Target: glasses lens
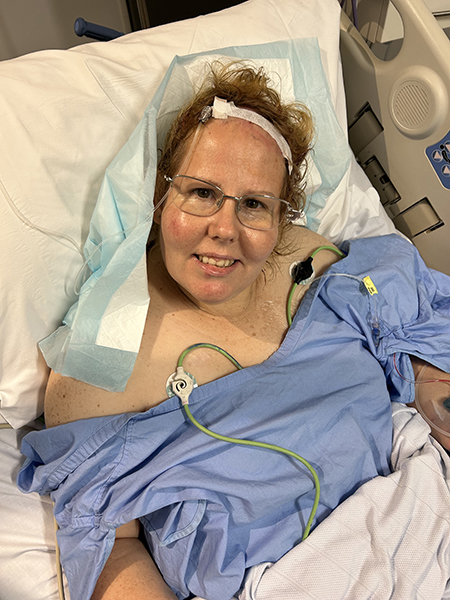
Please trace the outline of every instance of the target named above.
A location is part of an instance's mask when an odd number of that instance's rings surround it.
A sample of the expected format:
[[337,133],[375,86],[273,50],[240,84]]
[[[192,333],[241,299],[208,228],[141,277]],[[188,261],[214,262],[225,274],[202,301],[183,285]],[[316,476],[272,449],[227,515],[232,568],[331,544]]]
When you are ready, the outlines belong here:
[[[210,183],[193,177],[182,175],[177,175],[172,179],[173,202],[179,209],[186,213],[197,216],[212,216],[220,209],[224,195],[221,189]],[[237,215],[239,220],[243,225],[253,229],[265,230],[277,228],[285,216],[288,204],[280,199],[263,195],[243,196],[241,199],[230,196],[224,196],[237,202]]]
[[213,185],[204,181],[192,177],[179,175],[173,178],[174,201],[175,205],[184,212],[198,216],[209,216],[215,213],[217,210],[223,195],[220,189]]
[[244,196],[239,203],[238,216],[240,220],[245,226],[256,229],[272,229],[278,226],[282,220],[286,211],[285,204],[281,199],[264,196],[256,196]]

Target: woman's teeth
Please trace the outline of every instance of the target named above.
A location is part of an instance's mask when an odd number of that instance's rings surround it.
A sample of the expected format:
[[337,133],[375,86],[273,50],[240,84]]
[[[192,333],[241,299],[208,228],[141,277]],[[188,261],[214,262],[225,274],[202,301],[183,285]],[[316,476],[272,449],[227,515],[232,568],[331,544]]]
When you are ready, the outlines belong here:
[[202,263],[211,265],[219,267],[228,267],[234,264],[235,260],[227,259],[223,259],[217,260],[213,258],[205,256],[198,255],[198,258]]

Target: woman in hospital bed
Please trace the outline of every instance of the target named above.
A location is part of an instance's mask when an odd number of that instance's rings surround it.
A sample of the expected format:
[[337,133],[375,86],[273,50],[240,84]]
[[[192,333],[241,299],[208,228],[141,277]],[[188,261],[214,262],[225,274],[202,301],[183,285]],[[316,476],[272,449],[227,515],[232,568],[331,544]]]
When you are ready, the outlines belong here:
[[[314,124],[306,107],[282,104],[276,92],[269,88],[264,73],[253,69],[215,66],[207,83],[179,115],[168,134],[158,168],[154,220],[148,255],[148,283],[151,301],[137,362],[124,392],[110,392],[53,372],[48,383],[45,411],[47,430],[29,435],[24,450],[29,458],[18,480],[23,488],[53,494],[59,519],[62,560],[73,600],[187,598],[194,594],[210,600],[226,600],[239,592],[248,568],[267,561],[276,561],[303,539],[311,518],[314,527],[364,482],[389,473],[392,436],[390,400],[409,403],[414,399],[413,372],[417,375],[427,360],[431,363],[420,379],[445,379],[450,371],[450,283],[446,276],[428,270],[411,244],[397,235],[346,242],[339,249],[314,232],[290,225],[302,213],[305,158],[312,146]],[[241,446],[206,435],[181,410],[180,398],[187,401],[197,422],[218,434],[281,446],[307,459],[306,465],[278,450]],[[316,472],[322,491],[317,505]]]

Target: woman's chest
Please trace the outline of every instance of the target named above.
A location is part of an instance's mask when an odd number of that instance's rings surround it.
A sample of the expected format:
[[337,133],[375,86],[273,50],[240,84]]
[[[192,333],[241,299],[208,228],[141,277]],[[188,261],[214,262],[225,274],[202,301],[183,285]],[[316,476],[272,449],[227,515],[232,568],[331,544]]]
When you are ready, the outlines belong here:
[[287,328],[286,319],[283,308],[275,303],[261,303],[257,311],[235,324],[219,317],[200,315],[191,310],[172,310],[166,306],[163,311],[154,305],[149,313],[139,353],[133,373],[123,399],[134,404],[133,410],[145,410],[165,400],[171,392],[167,380],[175,371],[183,355],[183,368],[194,377],[199,386],[225,376],[239,369],[236,363],[244,368],[264,362],[278,349],[284,338]]
[[163,402],[171,395],[167,380],[175,372],[181,356],[188,349],[196,345],[184,358],[182,367],[195,378],[199,386],[229,375],[239,368],[227,355],[231,356],[244,368],[264,362],[278,350],[288,330],[286,315],[286,299],[287,291],[278,289],[276,293],[261,296],[251,307],[245,308],[232,320],[215,315],[206,314],[187,303],[162,292],[162,290],[153,288],[150,292],[151,300],[140,347],[133,371],[123,392],[111,392],[72,380],[73,389],[69,396],[63,388],[59,395],[66,394],[67,398],[76,396],[76,402],[60,399],[59,406],[64,405],[66,414],[54,416],[57,423],[83,418],[134,412],[143,412]]

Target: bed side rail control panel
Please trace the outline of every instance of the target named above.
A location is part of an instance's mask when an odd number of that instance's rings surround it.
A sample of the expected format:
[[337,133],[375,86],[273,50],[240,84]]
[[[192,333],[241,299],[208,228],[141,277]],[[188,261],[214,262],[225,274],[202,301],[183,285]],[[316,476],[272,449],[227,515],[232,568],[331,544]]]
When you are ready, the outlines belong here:
[[[357,159],[380,196],[382,204],[398,229],[411,238],[429,266],[450,274],[450,41],[422,0],[391,0],[403,26],[403,36],[398,53],[388,60],[377,57],[345,13],[341,16],[341,52],[346,93],[350,144]],[[387,0],[370,0],[375,3]]]
[[[434,209],[428,198],[423,198],[406,208],[402,207],[400,194],[376,156],[372,155],[364,163],[360,163],[374,188],[375,188],[386,211],[395,224],[397,229],[412,239],[416,236],[426,232],[433,231],[445,224]],[[366,103],[359,112],[355,120],[349,127],[349,142],[356,156],[359,157],[363,152],[384,130],[382,125],[376,116],[369,103]]]

